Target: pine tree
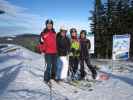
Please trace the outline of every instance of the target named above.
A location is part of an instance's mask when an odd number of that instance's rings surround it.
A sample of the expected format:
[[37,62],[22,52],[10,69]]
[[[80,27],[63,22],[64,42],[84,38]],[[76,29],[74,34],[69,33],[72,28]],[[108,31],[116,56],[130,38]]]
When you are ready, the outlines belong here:
[[[129,33],[131,34],[131,43],[133,43],[133,0],[107,0],[107,3],[102,4],[101,0],[95,0],[95,4],[91,19],[92,21],[91,28],[93,33],[94,31],[95,35],[95,52],[98,57],[111,58],[112,54],[112,43],[113,43],[112,39],[113,35],[115,35]],[[130,55],[133,55],[133,47],[131,44]]]
[[103,20],[104,12],[104,4],[103,6],[101,0],[96,0],[95,3],[94,7],[94,11],[92,11],[92,17],[90,19],[92,20],[91,27],[92,31],[95,35],[95,55],[96,53],[97,57],[101,57],[102,55],[102,51],[104,50],[101,49],[104,44],[104,42],[99,40],[102,38],[103,38],[103,28],[104,28],[103,24],[104,18]]

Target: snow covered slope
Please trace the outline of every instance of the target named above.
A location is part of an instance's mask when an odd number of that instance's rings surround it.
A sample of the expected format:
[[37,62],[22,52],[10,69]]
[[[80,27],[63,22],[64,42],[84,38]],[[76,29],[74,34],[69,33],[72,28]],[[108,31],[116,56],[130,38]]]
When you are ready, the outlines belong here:
[[[119,72],[117,67],[113,72],[109,73],[110,77],[109,80],[100,82],[91,82],[93,81],[87,82],[83,81],[79,82],[77,82],[75,86],[65,83],[59,83],[53,82],[53,87],[51,93],[49,88],[43,81],[43,77],[45,64],[44,57],[38,54],[32,52],[20,46],[8,44],[1,44],[0,47],[0,100],[133,100],[133,66],[132,68],[133,63],[126,65],[127,63],[120,62],[123,64],[118,63],[115,64],[120,66],[122,65],[126,67],[123,67],[129,69],[129,71]],[[102,62],[96,61],[94,59],[93,63],[96,64],[105,64],[105,63],[101,61]]]

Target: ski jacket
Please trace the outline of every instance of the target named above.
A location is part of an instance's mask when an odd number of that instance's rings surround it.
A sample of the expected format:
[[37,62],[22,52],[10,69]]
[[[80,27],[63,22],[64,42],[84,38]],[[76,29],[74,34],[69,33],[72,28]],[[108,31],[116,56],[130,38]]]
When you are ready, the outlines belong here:
[[59,34],[61,33],[58,33],[57,36],[56,41],[57,39],[57,44],[58,56],[65,56],[69,53],[70,47],[70,41],[68,37],[67,36],[63,37]]
[[84,58],[89,57],[89,50],[91,46],[90,41],[89,39],[80,39],[80,58]]
[[56,33],[51,31],[46,32],[48,33],[42,33],[41,36],[41,42],[38,46],[38,47],[41,53],[42,52],[48,54],[56,54],[57,52],[56,38]]
[[76,39],[72,39],[71,41],[70,52],[70,56],[73,57],[79,57],[80,55],[80,44],[78,40]]

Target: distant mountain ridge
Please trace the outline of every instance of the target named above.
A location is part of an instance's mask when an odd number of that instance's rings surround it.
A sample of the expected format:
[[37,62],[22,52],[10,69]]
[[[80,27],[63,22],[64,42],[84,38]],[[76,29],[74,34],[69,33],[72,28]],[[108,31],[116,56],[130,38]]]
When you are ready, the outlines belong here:
[[39,35],[31,34],[20,34],[22,35],[18,35],[8,36],[0,37],[0,44],[6,43],[11,44],[15,44],[20,45],[29,49],[33,51],[36,51],[36,46],[39,42],[39,38],[40,36]]

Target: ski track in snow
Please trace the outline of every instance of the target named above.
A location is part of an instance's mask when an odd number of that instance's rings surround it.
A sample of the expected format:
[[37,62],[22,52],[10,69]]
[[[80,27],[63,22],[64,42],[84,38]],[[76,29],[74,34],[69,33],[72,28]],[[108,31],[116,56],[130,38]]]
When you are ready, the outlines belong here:
[[[115,62],[115,66],[120,66],[120,68],[114,68],[112,72],[111,73],[106,72],[109,76],[109,80],[98,82],[92,83],[94,82],[85,82],[83,81],[79,83],[83,85],[81,86],[79,85],[75,86],[65,83],[57,83],[53,81],[52,84],[52,90],[50,95],[50,90],[48,86],[43,82],[43,77],[45,66],[45,64],[44,57],[38,54],[36,54],[20,46],[14,45],[9,45],[8,47],[2,48],[0,50],[6,53],[0,53],[0,100],[133,100],[133,63],[131,62],[128,63],[124,62]],[[96,65],[111,65],[113,64],[109,61],[97,60],[93,60],[92,63]],[[19,48],[17,49],[12,49],[14,48]],[[4,51],[9,50],[6,52]]]

